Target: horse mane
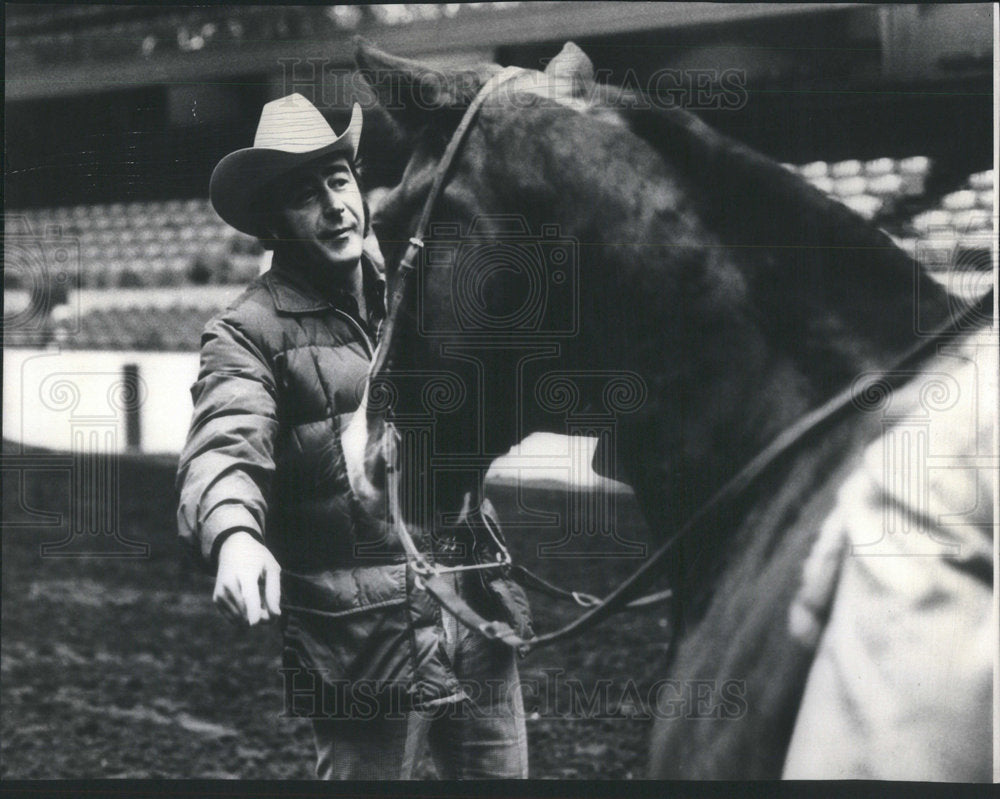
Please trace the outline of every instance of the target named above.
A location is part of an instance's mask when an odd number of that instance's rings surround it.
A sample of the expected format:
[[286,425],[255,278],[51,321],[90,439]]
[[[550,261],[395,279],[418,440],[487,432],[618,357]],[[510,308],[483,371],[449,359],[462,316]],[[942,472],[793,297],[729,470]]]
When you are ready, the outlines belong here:
[[[716,229],[727,232],[726,240],[735,243],[776,246],[805,244],[857,248],[862,259],[909,268],[913,262],[887,235],[838,202],[754,149],[717,131],[689,111],[678,108],[645,108],[626,102],[627,93],[619,92],[620,110],[633,132],[645,140],[676,168],[699,182],[707,190],[700,199],[700,212]],[[761,196],[774,204],[760,203]],[[773,210],[787,212],[779,217]]]
[[717,131],[685,109],[654,107],[636,101],[629,91],[610,89],[603,93],[605,102],[614,104],[630,130],[656,151],[689,186],[688,199],[705,226],[731,249],[734,261],[750,267],[742,270],[750,291],[751,311],[773,346],[785,352],[807,374],[813,374],[819,388],[832,394],[860,371],[883,368],[914,341],[916,326],[934,327],[948,316],[947,292],[881,230],[768,157]]
[[[744,269],[754,313],[773,346],[791,355],[811,382],[808,400],[816,402],[867,368],[884,368],[915,339],[914,313],[931,327],[947,312],[946,296],[886,235],[760,153],[717,132],[686,110],[643,107],[634,94],[609,86],[594,87],[588,59],[567,44],[559,67],[523,79],[529,85],[541,74],[551,79],[533,102],[540,106],[546,98],[625,128],[623,137],[636,136],[668,165],[706,233],[733,250],[726,257]],[[813,652],[793,640],[784,621],[822,518],[835,502],[836,485],[880,428],[881,418],[869,414],[842,424],[820,440],[789,455],[748,492],[679,545],[676,560],[684,578],[673,582],[677,623],[668,656],[669,676],[724,684],[743,680],[749,703],[742,723],[709,723],[692,715],[661,726],[652,750],[668,753],[677,771],[654,776],[778,776]],[[416,63],[394,59],[404,72],[391,78],[409,92],[418,81],[438,99],[433,120],[416,108],[396,113],[413,139],[443,139],[488,73],[476,74],[467,84],[426,75]],[[716,338],[741,340],[729,329],[720,327]],[[920,295],[914,300],[914,277]]]

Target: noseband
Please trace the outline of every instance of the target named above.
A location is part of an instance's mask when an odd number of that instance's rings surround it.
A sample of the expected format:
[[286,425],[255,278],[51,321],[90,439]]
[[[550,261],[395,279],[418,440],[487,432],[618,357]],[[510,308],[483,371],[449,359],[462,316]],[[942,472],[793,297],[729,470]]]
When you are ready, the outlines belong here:
[[[499,639],[522,652],[577,634],[619,611],[650,606],[672,597],[670,588],[634,599],[629,598],[656,575],[656,571],[684,540],[716,518],[721,510],[737,501],[784,458],[857,411],[856,396],[874,383],[894,391],[908,380],[913,368],[945,340],[970,329],[978,318],[992,315],[994,290],[990,290],[984,297],[910,348],[887,370],[845,390],[795,422],[736,473],[637,569],[604,599],[555,586],[512,561],[497,523],[479,509],[462,514],[462,522],[475,538],[477,529],[485,529],[491,540],[485,543],[495,557],[485,562],[451,567],[430,563],[414,542],[398,508],[401,476],[397,458],[401,436],[390,420],[386,419],[385,453],[390,522],[410,561],[418,586],[422,586],[438,603],[468,627],[491,639]],[[485,620],[464,601],[444,575],[452,572],[497,570],[524,586],[557,598],[570,600],[587,609],[573,621],[550,633],[522,638],[506,622]],[[437,167],[432,185],[415,231],[399,264],[397,284],[390,303],[391,311],[369,375],[373,382],[391,367],[389,351],[396,320],[424,244],[425,232],[455,157],[459,153],[483,103],[499,86],[527,70],[508,66],[486,81],[466,110]]]

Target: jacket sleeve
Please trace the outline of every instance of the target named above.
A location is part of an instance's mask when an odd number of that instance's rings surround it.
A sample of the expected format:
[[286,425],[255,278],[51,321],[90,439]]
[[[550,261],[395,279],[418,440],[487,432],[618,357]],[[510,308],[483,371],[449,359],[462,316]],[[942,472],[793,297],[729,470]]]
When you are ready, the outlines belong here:
[[200,555],[206,565],[215,568],[218,549],[225,537],[239,529],[246,530],[263,542],[267,502],[274,467],[273,452],[277,428],[276,393],[273,372],[258,346],[231,320],[221,317],[208,322],[202,337],[201,362],[198,379],[191,388],[194,410],[186,444],[180,456],[177,480],[179,494],[178,525],[180,538]]

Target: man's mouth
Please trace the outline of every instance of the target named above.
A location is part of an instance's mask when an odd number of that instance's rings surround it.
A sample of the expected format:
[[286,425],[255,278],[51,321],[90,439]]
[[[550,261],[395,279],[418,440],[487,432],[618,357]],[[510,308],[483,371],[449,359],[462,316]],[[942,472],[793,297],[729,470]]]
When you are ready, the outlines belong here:
[[322,236],[322,241],[335,242],[343,240],[354,229],[351,225],[346,227],[338,228],[327,233]]

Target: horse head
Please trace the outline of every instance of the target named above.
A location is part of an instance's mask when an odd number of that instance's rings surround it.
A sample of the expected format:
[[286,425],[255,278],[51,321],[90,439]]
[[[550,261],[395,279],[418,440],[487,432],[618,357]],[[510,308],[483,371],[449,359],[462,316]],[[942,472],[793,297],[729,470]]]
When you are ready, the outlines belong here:
[[[450,468],[450,478],[412,491],[434,493],[434,507],[456,511],[478,497],[486,467],[528,432],[545,427],[523,395],[538,368],[528,362],[579,353],[578,241],[560,234],[555,219],[539,237],[539,229],[560,195],[545,173],[552,165],[513,172],[507,166],[532,134],[508,123],[512,104],[546,113],[585,105],[585,98],[594,86],[590,60],[572,43],[543,72],[524,71],[485,102],[438,200],[414,286],[400,294],[399,264],[432,185],[442,153],[469,104],[501,67],[489,63],[463,71],[440,71],[384,53],[360,41],[356,56],[361,72],[380,98],[380,116],[387,110],[396,124],[395,141],[406,141],[409,159],[394,189],[381,196],[371,222],[385,256],[390,315],[362,410],[344,435],[354,489],[373,507],[385,504],[383,479],[387,438],[386,416],[391,413],[394,429],[430,427],[428,447],[442,460],[462,461],[466,470]],[[408,484],[430,476],[424,466],[406,471]],[[548,426],[561,432],[563,427],[548,419]]]
[[396,185],[381,201],[372,223],[384,251],[392,306],[371,382],[365,417],[370,485],[377,487],[386,415],[421,432],[422,461],[410,464],[416,506],[456,514],[479,489],[488,463],[534,430],[566,432],[568,420],[598,419],[604,427],[594,467],[633,486],[653,531],[669,531],[783,429],[867,370],[883,367],[911,344],[920,325],[933,326],[948,312],[943,293],[883,234],[773,161],[719,134],[684,109],[650,107],[628,92],[595,83],[591,61],[571,43],[541,71],[520,70],[486,97],[444,182],[411,285],[401,293],[400,265],[449,142],[470,103],[501,68],[490,63],[464,70],[442,70],[391,56],[359,41],[355,60],[409,146],[409,159]]

